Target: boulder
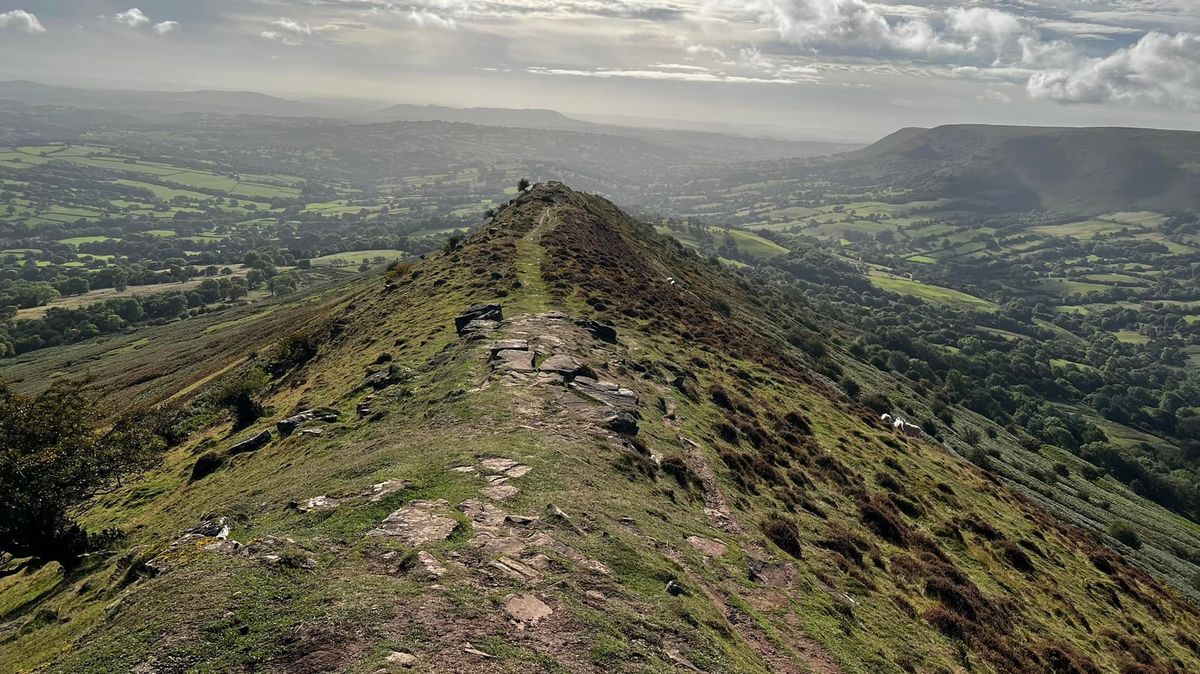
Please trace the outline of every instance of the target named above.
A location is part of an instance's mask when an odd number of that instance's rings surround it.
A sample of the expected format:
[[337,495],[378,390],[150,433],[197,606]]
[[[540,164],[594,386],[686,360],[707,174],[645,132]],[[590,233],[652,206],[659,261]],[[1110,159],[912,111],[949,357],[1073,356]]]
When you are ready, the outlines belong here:
[[291,416],[276,423],[277,428],[283,437],[289,435],[306,422],[312,421],[333,422],[339,420],[339,413],[331,409],[310,409]]
[[636,436],[639,431],[637,419],[630,413],[619,411],[601,421],[601,426],[618,434],[629,436]]
[[588,332],[595,338],[606,343],[617,344],[617,333],[613,326],[590,319],[581,319],[575,323]]
[[377,390],[406,381],[412,376],[412,372],[407,368],[395,363],[389,363],[384,367],[380,367],[371,371],[364,380],[361,388],[371,388]]
[[230,455],[235,455],[255,451],[261,448],[267,444],[274,438],[269,428],[264,430],[248,439],[237,443],[230,447],[228,451]]
[[455,325],[456,333],[461,336],[469,324],[474,321],[499,321],[503,320],[502,306],[495,304],[484,304],[473,306],[455,318]]

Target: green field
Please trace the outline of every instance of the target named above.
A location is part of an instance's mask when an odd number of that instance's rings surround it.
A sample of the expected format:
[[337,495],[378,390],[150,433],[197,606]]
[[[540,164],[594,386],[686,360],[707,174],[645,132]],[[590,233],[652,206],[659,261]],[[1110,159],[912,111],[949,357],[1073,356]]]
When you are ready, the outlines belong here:
[[406,254],[402,251],[386,249],[377,249],[375,250],[354,251],[332,254],[315,258],[310,261],[313,266],[342,266],[356,264],[360,264],[365,261],[374,265],[375,258],[384,258],[388,260],[402,259]]
[[918,281],[902,278],[876,270],[872,270],[870,278],[872,284],[879,288],[901,294],[913,296],[929,302],[951,305],[961,309],[968,309],[980,311],[997,311],[996,305],[986,300],[958,291],[944,287],[925,284]]

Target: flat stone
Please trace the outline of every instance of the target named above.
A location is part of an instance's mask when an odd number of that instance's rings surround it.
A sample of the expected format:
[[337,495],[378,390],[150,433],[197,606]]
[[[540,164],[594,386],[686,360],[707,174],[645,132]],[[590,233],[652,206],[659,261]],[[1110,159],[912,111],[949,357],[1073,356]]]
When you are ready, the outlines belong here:
[[489,498],[496,500],[504,500],[512,497],[516,495],[520,492],[519,488],[508,484],[501,484],[483,488],[479,492]]
[[501,351],[509,350],[522,351],[527,351],[529,347],[527,340],[513,339],[507,340],[499,340],[493,343],[490,350],[493,355]]
[[723,543],[714,539],[697,536],[693,536],[686,537],[686,541],[702,554],[709,557],[718,557],[724,555],[727,550],[727,546]]
[[557,373],[567,375],[572,374],[579,370],[580,365],[576,359],[568,355],[557,354],[549,357],[540,365],[539,370],[543,372]]
[[495,473],[501,473],[519,465],[517,461],[510,459],[497,457],[486,459],[480,462],[483,467]]
[[571,388],[607,406],[626,412],[632,413],[636,412],[638,405],[638,399],[636,393],[613,382],[597,380],[589,377],[578,376],[570,383]]
[[532,468],[523,464],[518,464],[505,471],[505,474],[513,478],[520,478],[532,471]]
[[480,545],[482,549],[491,554],[498,555],[520,555],[527,547],[524,541],[513,536],[497,536],[492,534],[484,533],[475,538],[475,542]]
[[491,563],[492,567],[519,581],[526,581],[537,580],[541,577],[541,573],[531,567],[516,560],[511,557],[504,556]]
[[506,482],[511,478],[505,475],[491,475],[486,478],[486,480],[489,485],[493,485],[502,484]]
[[477,469],[473,466],[458,466],[451,469],[455,472],[467,474],[476,473]]
[[532,594],[524,594],[511,597],[504,603],[504,608],[510,617],[523,624],[532,625],[551,615],[554,611],[548,605]]
[[504,350],[496,353],[494,359],[494,369],[501,371],[531,373],[536,371],[533,362],[534,355],[528,351],[508,350]]
[[300,435],[313,436],[318,436],[323,435],[325,429],[317,428],[306,428],[300,430]]
[[390,514],[378,527],[368,532],[367,536],[385,536],[399,538],[412,547],[447,539],[458,526],[458,522],[452,518],[436,513],[436,510],[449,508],[449,504],[444,500],[432,501],[416,500]]
[[508,523],[520,526],[532,526],[537,524],[540,520],[540,518],[515,514],[510,514],[506,516],[505,521]]
[[414,656],[405,652],[393,651],[385,658],[385,662],[390,665],[394,665],[408,667],[414,664],[418,659]]
[[368,502],[377,502],[393,494],[408,488],[412,484],[404,480],[389,479],[383,482],[372,485],[364,491],[362,495],[368,498]]
[[297,509],[303,512],[320,512],[333,510],[340,506],[340,500],[323,495],[319,495],[305,500],[296,505]]

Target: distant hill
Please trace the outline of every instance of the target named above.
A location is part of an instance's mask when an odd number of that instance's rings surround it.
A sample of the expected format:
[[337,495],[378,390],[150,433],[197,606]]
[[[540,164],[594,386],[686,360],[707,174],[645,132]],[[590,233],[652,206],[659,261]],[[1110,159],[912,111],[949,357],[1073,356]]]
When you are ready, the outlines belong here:
[[12,100],[28,105],[53,105],[126,112],[144,112],[164,114],[193,113],[224,114],[245,114],[279,116],[320,116],[321,109],[311,104],[288,100],[254,92],[209,90],[175,92],[167,91],[112,90],[74,88],[49,85],[28,81],[19,80],[0,82],[0,100]]
[[1200,132],[1123,128],[1065,128],[970,125],[949,125],[931,129],[905,128],[846,158],[871,163],[879,173],[909,186],[949,196],[982,198],[1002,206],[1088,213],[1141,209],[1165,211],[1200,207]]
[[541,109],[492,108],[488,107],[460,108],[446,106],[399,104],[369,113],[365,117],[374,121],[392,122],[401,121],[435,121],[456,122],[490,126],[576,130],[590,130],[598,125],[574,119],[553,110]]

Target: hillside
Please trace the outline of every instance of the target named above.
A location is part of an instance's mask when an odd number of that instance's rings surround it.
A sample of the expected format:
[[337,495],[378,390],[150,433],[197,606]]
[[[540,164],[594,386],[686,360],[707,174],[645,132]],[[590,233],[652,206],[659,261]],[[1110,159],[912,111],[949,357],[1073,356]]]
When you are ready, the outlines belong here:
[[873,164],[881,172],[890,172],[899,183],[921,191],[963,198],[984,198],[996,206],[1089,214],[1141,210],[1169,211],[1200,207],[1200,132],[1121,128],[1070,128],[952,125],[928,129],[903,129],[855,154],[855,158]]
[[[171,451],[162,469],[96,500],[80,517],[90,531],[118,526],[128,537],[74,569],[10,563],[0,575],[0,670],[64,672],[633,672],[1187,672],[1200,670],[1200,612],[1082,529],[1067,526],[923,434],[899,434],[813,369],[813,359],[785,339],[811,321],[801,304],[694,254],[600,198],[547,182],[501,207],[496,218],[456,246],[279,313],[255,335],[243,324],[229,339],[245,360],[213,360],[211,378],[191,369],[211,356],[188,351],[189,387],[142,388],[170,395],[191,433]],[[236,381],[253,381],[266,415],[240,430],[205,404],[210,390]]]
[[28,105],[48,105],[143,114],[169,114],[192,113],[266,115],[292,117],[315,116],[320,114],[317,108],[306,103],[288,100],[255,92],[210,90],[184,91],[160,91],[89,89],[56,86],[21,80],[0,81],[0,98],[19,102]]

